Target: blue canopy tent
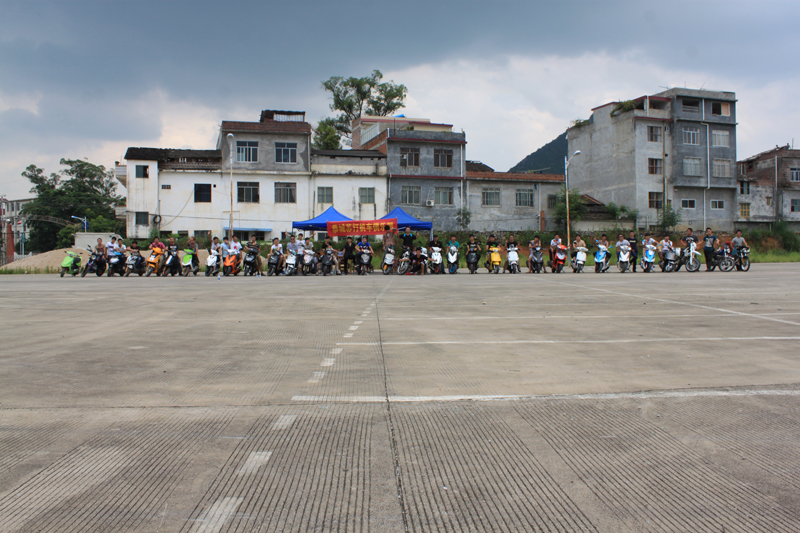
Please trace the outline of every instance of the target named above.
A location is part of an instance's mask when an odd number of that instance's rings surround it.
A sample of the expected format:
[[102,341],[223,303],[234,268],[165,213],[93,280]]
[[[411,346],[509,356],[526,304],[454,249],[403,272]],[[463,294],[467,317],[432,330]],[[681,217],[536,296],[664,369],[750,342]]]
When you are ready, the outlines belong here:
[[397,218],[398,228],[401,232],[404,228],[409,227],[413,230],[432,230],[432,222],[424,222],[417,219],[407,213],[399,207],[397,207],[386,215],[380,218],[383,219],[390,219]]
[[309,220],[293,222],[292,228],[295,229],[323,231],[327,231],[327,222],[344,222],[352,220],[339,212],[332,206],[318,216]]

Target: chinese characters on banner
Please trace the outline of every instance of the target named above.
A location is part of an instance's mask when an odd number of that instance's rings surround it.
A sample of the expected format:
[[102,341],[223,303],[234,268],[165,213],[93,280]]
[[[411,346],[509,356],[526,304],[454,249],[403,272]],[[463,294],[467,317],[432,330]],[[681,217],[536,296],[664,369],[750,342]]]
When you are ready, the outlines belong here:
[[391,230],[397,230],[397,218],[387,219],[357,221],[335,222],[327,222],[327,234],[332,237],[338,236],[371,235],[377,235],[385,233],[384,227],[388,225]]

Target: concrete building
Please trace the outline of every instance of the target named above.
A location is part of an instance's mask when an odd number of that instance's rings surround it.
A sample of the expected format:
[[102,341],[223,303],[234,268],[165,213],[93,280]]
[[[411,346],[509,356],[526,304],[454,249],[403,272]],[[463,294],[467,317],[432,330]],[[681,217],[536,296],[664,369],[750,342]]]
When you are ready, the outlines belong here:
[[711,226],[716,229],[731,230],[738,217],[736,197],[737,188],[734,166],[736,159],[736,102],[735,93],[674,88],[651,96],[643,96],[627,102],[613,102],[594,108],[589,120],[576,122],[568,131],[568,154],[580,149],[581,154],[572,160],[569,170],[569,187],[574,187],[604,203],[612,202],[639,210],[638,227],[652,230],[657,225],[660,213],[668,204],[680,211],[682,219],[678,228]]
[[385,117],[365,116],[354,120],[352,127],[352,139],[353,149],[363,149],[378,150],[386,155],[386,162],[389,194],[387,212],[398,205],[411,215],[422,220],[433,221],[436,229],[456,229],[456,214],[464,206],[465,152],[466,134],[453,132],[450,124],[433,123],[428,119],[400,117]]
[[788,221],[796,230],[800,228],[800,150],[793,149],[787,144],[758,154],[737,162],[737,194],[738,210],[737,227],[754,227],[771,223],[781,219]]
[[19,243],[21,239],[27,242],[30,234],[30,229],[29,225],[25,224],[21,214],[22,210],[26,204],[34,200],[36,198],[28,198],[12,200],[8,200],[4,198],[0,198],[0,218],[10,224],[11,224],[15,243]]

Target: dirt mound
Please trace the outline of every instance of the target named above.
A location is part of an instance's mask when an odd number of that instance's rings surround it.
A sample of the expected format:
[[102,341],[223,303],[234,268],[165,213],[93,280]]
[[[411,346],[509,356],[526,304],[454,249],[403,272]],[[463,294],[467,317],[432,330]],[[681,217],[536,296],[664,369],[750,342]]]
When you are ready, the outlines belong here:
[[81,254],[81,265],[85,264],[90,255],[88,251],[72,247],[73,248],[58,249],[25,258],[5,265],[0,270],[26,270],[30,273],[44,273],[48,271],[53,272],[59,272],[67,250]]

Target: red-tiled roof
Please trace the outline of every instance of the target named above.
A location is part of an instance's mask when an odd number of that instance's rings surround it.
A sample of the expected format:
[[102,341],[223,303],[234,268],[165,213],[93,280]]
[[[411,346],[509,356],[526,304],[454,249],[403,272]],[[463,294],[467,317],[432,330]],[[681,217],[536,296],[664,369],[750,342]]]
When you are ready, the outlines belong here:
[[522,173],[512,172],[497,172],[471,171],[467,170],[465,176],[469,179],[502,180],[529,181],[532,182],[564,182],[564,175],[548,174]]
[[310,124],[303,122],[281,121],[267,121],[263,122],[247,122],[223,121],[221,127],[221,131],[232,132],[276,133],[303,134],[310,134],[311,130]]

